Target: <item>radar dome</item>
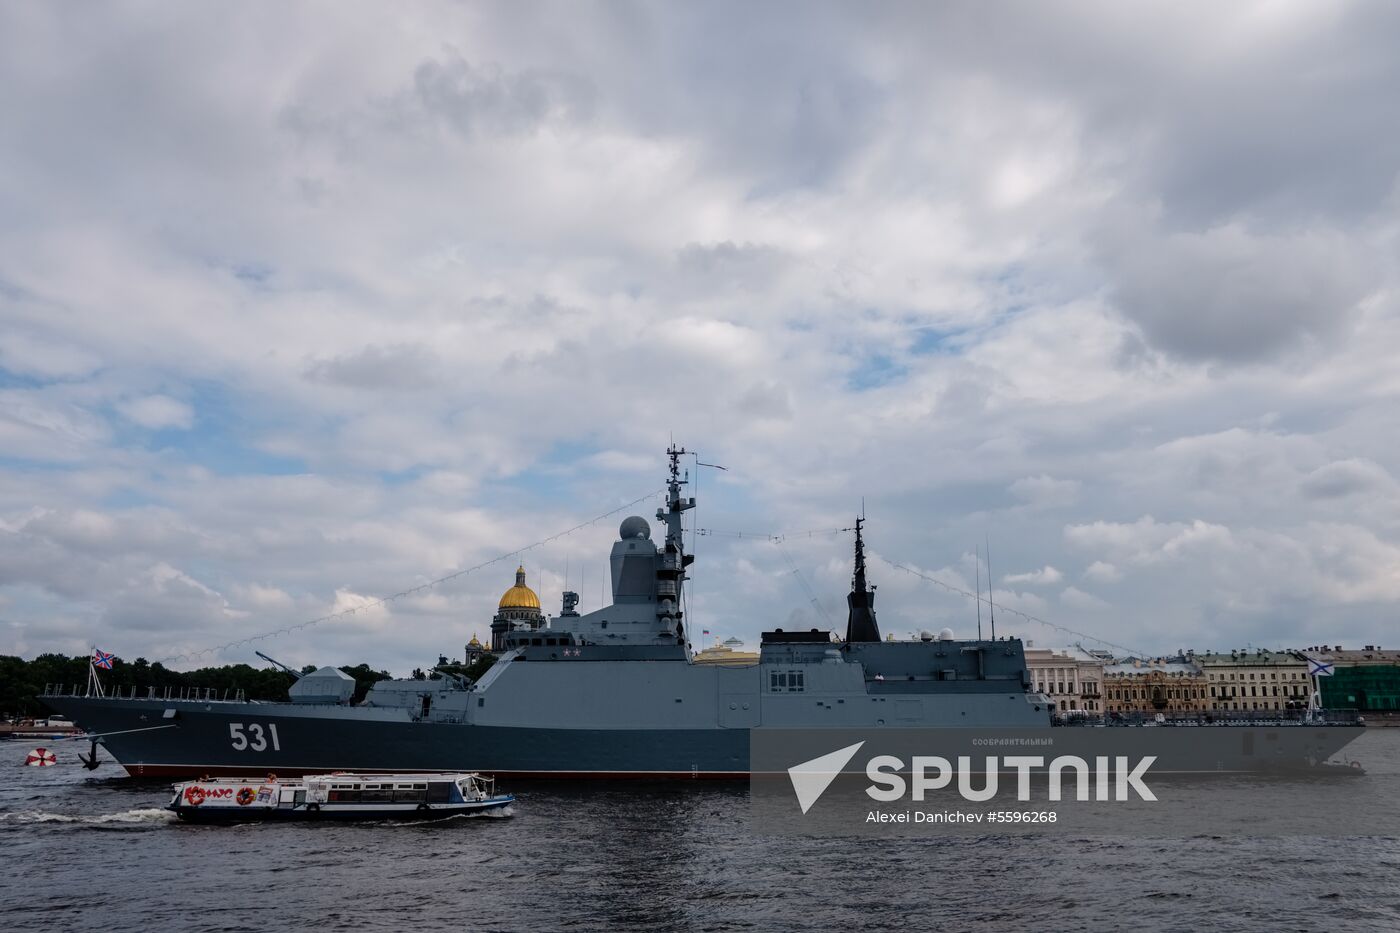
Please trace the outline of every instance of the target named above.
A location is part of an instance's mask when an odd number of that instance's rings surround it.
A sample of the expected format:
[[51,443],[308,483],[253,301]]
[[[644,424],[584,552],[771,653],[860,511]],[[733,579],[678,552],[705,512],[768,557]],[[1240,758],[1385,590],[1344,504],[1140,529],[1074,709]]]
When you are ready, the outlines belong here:
[[619,534],[622,539],[635,538],[650,538],[650,524],[640,516],[630,516],[622,521],[619,528]]
[[939,632],[938,640],[943,641],[950,641],[954,640],[954,632],[949,628],[944,628]]

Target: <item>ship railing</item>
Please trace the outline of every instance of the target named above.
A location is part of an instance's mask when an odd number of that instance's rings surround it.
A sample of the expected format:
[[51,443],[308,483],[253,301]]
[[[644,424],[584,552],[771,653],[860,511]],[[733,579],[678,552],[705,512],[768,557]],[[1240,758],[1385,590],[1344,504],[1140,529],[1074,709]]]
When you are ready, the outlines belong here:
[[[240,688],[158,686],[150,685],[140,688],[133,684],[108,686],[102,696],[106,699],[125,700],[143,699],[196,702],[247,702],[246,691]],[[45,683],[41,697],[84,697],[95,696],[86,684]]]
[[1071,717],[1057,715],[1053,723],[1058,726],[1113,725],[1158,725],[1183,726],[1246,725],[1358,725],[1362,720],[1361,711],[1346,709],[1329,710],[1246,710],[1182,711],[1109,713],[1098,717]]

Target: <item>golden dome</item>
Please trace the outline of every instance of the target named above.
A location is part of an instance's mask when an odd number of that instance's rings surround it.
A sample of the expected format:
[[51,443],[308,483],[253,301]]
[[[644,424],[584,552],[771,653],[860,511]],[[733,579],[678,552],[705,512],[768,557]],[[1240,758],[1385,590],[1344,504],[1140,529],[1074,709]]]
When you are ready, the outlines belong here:
[[516,572],[516,584],[505,592],[498,603],[498,609],[530,609],[539,610],[541,606],[538,595],[525,584],[525,569],[521,565]]
[[476,635],[474,633],[469,642],[469,646],[473,646],[480,647],[480,643]]

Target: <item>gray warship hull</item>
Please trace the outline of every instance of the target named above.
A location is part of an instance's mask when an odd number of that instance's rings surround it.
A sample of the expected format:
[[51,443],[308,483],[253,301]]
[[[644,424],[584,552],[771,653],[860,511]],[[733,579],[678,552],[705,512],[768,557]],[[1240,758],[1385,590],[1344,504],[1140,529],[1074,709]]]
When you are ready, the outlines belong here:
[[[132,776],[193,777],[206,774],[260,776],[270,772],[289,776],[336,771],[390,772],[463,770],[517,778],[592,778],[737,779],[750,775],[751,742],[763,741],[765,727],[554,728],[416,721],[410,717],[337,716],[289,704],[68,697],[48,697],[45,701],[103,737],[103,746]],[[1363,731],[1359,726],[1274,723],[1255,725],[1194,725],[1002,728],[991,724],[977,734],[1051,737],[1058,754],[1156,756],[1158,771],[1255,771],[1306,768],[1332,758]],[[889,724],[894,728],[932,728],[936,723],[911,719]],[[791,732],[792,723],[771,727],[774,733]],[[827,727],[845,734],[854,724]]]

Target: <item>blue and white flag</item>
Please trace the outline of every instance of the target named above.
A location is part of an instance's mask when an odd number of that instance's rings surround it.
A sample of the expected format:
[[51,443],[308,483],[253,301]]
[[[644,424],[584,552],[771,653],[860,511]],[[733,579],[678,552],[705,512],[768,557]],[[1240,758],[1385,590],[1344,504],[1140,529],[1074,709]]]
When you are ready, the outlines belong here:
[[1316,659],[1308,658],[1309,664],[1309,676],[1317,677],[1320,676],[1332,676],[1335,672],[1335,666],[1333,662],[1326,662]]

